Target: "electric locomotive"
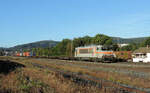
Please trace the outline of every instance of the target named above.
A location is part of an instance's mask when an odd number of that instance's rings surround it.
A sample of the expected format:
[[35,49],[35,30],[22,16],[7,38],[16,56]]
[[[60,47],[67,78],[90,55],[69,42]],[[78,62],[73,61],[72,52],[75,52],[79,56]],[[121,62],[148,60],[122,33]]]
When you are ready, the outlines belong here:
[[106,46],[108,47],[100,45],[89,45],[91,46],[87,46],[79,47],[75,48],[75,57],[79,59],[84,59],[92,61],[91,60],[102,62],[113,62],[114,61],[116,56],[110,47]]

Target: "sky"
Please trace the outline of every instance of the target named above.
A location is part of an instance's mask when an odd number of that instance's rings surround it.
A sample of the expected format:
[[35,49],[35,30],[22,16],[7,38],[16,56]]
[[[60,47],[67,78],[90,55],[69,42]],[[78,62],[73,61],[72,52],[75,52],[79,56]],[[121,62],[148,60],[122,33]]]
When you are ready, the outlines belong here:
[[126,38],[141,37],[145,37],[150,36],[150,0],[0,0],[0,47],[11,47],[20,44],[28,43],[43,40],[51,40],[60,41],[65,38],[72,39],[76,37],[82,37],[87,35],[94,36],[99,33],[100,34],[104,34],[110,36]]

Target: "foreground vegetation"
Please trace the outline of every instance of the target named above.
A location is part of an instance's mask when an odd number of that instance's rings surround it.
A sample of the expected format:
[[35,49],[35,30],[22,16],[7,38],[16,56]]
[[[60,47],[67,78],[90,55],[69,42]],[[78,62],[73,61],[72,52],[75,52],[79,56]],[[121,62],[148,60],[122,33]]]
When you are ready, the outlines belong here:
[[[1,72],[0,77],[0,93],[82,93],[99,93],[100,90],[98,88],[90,86],[91,85],[87,86],[79,85],[75,83],[71,80],[69,80],[65,79],[62,75],[56,73],[56,72],[49,70],[36,67],[27,62],[30,60],[22,59],[18,59],[11,58],[7,59],[3,58],[3,62],[7,62],[9,60],[19,63],[18,64],[24,65],[24,67],[17,67],[17,64],[15,68],[9,72],[4,74],[5,73]],[[12,63],[10,61],[8,62]],[[2,61],[1,62],[2,64]]]
[[0,92],[5,93],[128,93],[132,92],[139,93],[144,93],[149,92],[150,85],[149,70],[149,64],[143,64],[121,63],[115,63],[111,64],[99,63],[75,62],[62,60],[46,59],[21,58],[15,57],[0,57],[1,63],[0,61],[1,68],[5,67],[5,63],[9,64],[9,67],[5,70],[1,70],[0,75]]

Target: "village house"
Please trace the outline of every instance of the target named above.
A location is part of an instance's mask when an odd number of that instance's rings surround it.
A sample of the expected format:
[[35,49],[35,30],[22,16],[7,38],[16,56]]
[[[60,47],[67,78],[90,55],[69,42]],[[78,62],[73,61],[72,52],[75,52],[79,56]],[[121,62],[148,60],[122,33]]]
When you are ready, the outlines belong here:
[[133,55],[133,62],[142,62],[146,63],[150,62],[150,47],[146,46],[148,47],[143,47],[138,49],[134,51],[132,57]]

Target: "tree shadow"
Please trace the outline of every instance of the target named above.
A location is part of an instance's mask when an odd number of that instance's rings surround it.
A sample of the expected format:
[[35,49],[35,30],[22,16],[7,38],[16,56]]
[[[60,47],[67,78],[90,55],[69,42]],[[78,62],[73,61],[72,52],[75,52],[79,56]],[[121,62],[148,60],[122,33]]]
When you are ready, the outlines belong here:
[[8,61],[10,60],[4,61],[0,60],[0,75],[2,73],[3,74],[7,74],[12,71],[13,71],[17,68],[25,67],[25,65],[21,64],[20,64],[16,62]]

